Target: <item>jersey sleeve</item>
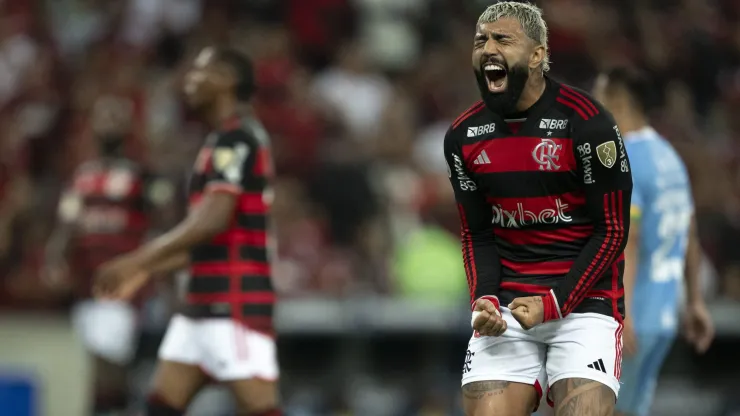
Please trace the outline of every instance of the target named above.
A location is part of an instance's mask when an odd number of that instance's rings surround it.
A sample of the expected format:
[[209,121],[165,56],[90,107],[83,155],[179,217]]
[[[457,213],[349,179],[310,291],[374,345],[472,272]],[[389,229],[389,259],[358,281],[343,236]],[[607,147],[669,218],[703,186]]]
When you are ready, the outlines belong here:
[[475,182],[465,166],[462,156],[461,146],[456,139],[452,130],[446,133],[444,144],[444,154],[447,165],[449,179],[452,186],[460,218],[463,261],[472,301],[486,295],[498,296],[501,280],[501,263],[495,240],[492,220],[493,212],[484,195]]
[[611,115],[603,109],[598,115],[582,122],[574,131],[574,151],[578,166],[577,172],[585,195],[587,213],[593,223],[593,234],[562,281],[545,298],[545,320],[562,318],[572,312],[582,301],[588,292],[606,271],[610,270],[625,248],[629,229],[631,196],[633,185],[629,161],[621,135]]
[[242,130],[235,130],[223,133],[219,136],[212,150],[211,159],[211,168],[206,175],[205,191],[219,191],[237,194],[242,192],[252,177],[258,154],[257,144],[255,139]]

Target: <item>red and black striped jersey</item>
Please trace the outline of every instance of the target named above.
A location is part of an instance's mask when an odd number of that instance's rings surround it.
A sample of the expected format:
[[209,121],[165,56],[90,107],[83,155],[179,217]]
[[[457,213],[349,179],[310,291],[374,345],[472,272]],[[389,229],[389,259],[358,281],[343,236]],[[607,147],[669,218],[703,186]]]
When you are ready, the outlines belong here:
[[[163,179],[157,178],[137,163],[121,157],[121,159],[101,159],[84,163],[74,173],[70,187],[63,192],[59,206],[59,218],[66,223],[74,224],[74,237],[72,241],[72,266],[76,274],[89,279],[95,270],[103,263],[117,256],[135,249],[143,242],[150,228],[150,217],[156,207],[166,203],[171,197],[171,185]],[[90,285],[81,285],[86,291]]]
[[629,163],[620,132],[611,115],[597,102],[584,92],[547,78],[544,94],[527,112],[513,120],[507,120],[487,109],[483,102],[477,103],[455,120],[445,137],[444,151],[460,215],[463,258],[472,300],[484,295],[498,295],[503,306],[516,297],[544,295],[546,320],[561,317],[573,312],[596,312],[621,318],[623,311],[623,289],[621,281],[624,267],[623,253],[629,229],[629,212],[632,184]]
[[225,124],[223,128],[210,134],[197,158],[190,184],[190,204],[196,204],[206,192],[226,192],[234,194],[238,199],[230,227],[206,243],[195,246],[191,251],[191,265],[185,314],[195,317],[228,317],[242,321],[251,328],[268,333],[272,332],[272,319],[275,296],[271,280],[270,248],[272,243],[268,221],[272,196],[270,185],[272,165],[268,135],[257,120],[250,118],[241,119],[235,118]]

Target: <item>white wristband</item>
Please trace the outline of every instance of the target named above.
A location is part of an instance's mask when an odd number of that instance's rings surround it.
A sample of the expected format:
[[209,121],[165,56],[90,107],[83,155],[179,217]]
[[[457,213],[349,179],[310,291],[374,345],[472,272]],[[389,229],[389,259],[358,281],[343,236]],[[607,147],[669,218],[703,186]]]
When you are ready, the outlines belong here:
[[478,311],[473,311],[472,314],[471,323],[471,327],[473,327],[476,319],[480,314],[482,312]]

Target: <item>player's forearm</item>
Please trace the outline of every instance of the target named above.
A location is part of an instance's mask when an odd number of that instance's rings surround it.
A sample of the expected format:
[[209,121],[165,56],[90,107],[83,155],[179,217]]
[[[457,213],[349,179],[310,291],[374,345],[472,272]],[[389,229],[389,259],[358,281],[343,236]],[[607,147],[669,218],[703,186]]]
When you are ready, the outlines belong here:
[[686,257],[685,270],[685,279],[687,302],[690,304],[703,301],[701,290],[700,274],[701,254],[701,248],[698,237],[698,232],[696,224],[696,218],[692,216],[689,234]]
[[190,255],[188,251],[183,251],[172,255],[164,259],[158,263],[150,267],[149,273],[153,275],[165,275],[174,271],[184,269],[190,262]]
[[490,295],[499,296],[501,277],[501,264],[499,255],[493,235],[493,231],[464,232],[461,239],[462,243],[463,259],[470,290],[473,301],[483,296]]
[[220,192],[209,192],[197,206],[186,218],[186,219],[169,232],[153,240],[134,253],[139,263],[145,270],[150,271],[160,263],[170,257],[189,250],[198,244],[206,242],[227,229],[232,219],[236,199],[233,195]]
[[189,217],[187,219],[172,230],[151,241],[133,253],[145,270],[151,273],[160,264],[165,262],[170,258],[187,251],[197,244],[207,241],[218,233],[214,230],[211,230],[205,227],[200,226]]
[[[589,291],[618,258],[622,254],[627,242],[629,226],[630,190],[609,192],[601,198],[590,198],[591,209],[595,223],[593,234],[577,258],[565,278],[551,291],[551,296],[546,297],[549,306],[557,307],[558,316],[549,316],[549,318],[558,318],[567,316],[583,301]],[[602,201],[597,205],[598,200]]]
[[66,257],[69,247],[69,242],[71,241],[73,234],[73,228],[68,225],[61,225],[54,231],[45,248],[44,256],[45,264],[50,265],[60,262]]

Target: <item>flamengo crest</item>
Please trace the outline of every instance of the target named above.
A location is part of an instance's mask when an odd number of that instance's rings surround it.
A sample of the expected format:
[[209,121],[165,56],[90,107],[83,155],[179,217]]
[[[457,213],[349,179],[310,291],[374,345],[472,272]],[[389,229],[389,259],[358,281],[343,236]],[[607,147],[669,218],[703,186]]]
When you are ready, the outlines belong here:
[[542,138],[540,143],[536,146],[532,152],[532,155],[535,161],[540,165],[538,170],[546,170],[551,171],[560,169],[560,165],[558,164],[559,158],[558,152],[561,150],[562,146],[553,141],[552,139]]

